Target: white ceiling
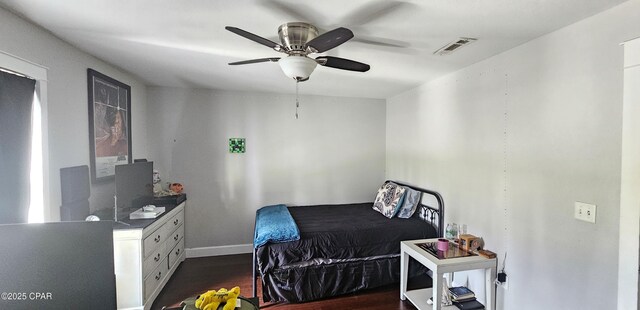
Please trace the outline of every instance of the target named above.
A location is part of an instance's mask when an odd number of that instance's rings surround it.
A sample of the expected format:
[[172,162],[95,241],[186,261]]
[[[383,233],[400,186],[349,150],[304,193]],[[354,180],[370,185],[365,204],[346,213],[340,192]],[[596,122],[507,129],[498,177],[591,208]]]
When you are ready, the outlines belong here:
[[[371,98],[387,98],[437,77],[457,70],[614,6],[627,0],[410,0],[402,1],[326,0],[322,1],[210,0],[66,0],[62,1],[40,0],[0,0],[0,5],[34,22],[81,49],[138,76],[149,85],[261,91],[291,93],[295,91],[295,82],[285,77],[276,63],[262,63],[240,66],[227,66],[229,62],[258,58],[277,57],[284,55],[225,30],[224,26],[234,26],[277,42],[277,29],[280,24],[293,21],[310,22],[325,31],[341,26],[351,29],[360,41],[352,40],[323,54],[360,61],[371,65],[371,70],[365,73],[353,72],[317,66],[309,81],[300,84],[300,93]],[[459,37],[472,37],[480,39],[448,56],[435,56],[432,52]],[[368,44],[361,41],[374,41],[379,44]]]

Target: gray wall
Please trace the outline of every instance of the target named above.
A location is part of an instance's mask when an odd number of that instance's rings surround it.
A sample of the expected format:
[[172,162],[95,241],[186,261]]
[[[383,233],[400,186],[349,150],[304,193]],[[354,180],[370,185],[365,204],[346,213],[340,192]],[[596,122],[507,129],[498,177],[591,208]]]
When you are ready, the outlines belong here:
[[[449,75],[389,99],[387,106],[387,178],[401,179],[442,192],[447,206],[446,221],[467,224],[470,233],[484,237],[487,247],[499,254],[500,264],[507,251],[506,270],[509,276],[509,290],[498,289],[498,309],[615,309],[617,288],[620,198],[623,73],[623,52],[618,43],[640,35],[640,6],[637,1],[632,1]],[[598,205],[596,225],[572,218],[576,200]]]
[[[186,217],[186,248],[214,248],[207,254],[216,254],[215,248],[227,245],[244,245],[252,243],[254,212],[264,205],[283,203],[294,205],[372,201],[379,186],[384,180],[385,128],[385,100],[308,96],[300,97],[300,119],[294,119],[295,97],[291,95],[151,87],[148,91],[151,159],[160,171],[163,181],[177,181],[184,184],[188,198]],[[228,139],[233,137],[246,138],[246,154],[231,154],[228,150]]]
[[[43,112],[48,115],[48,148],[45,148],[45,156],[48,156],[49,205],[45,207],[45,220],[55,220],[59,219],[60,193],[60,182],[59,169],[63,167],[82,165],[89,165],[89,151],[87,77],[86,68],[92,68],[132,86],[132,143],[133,158],[147,157],[146,87],[135,77],[84,52],[59,39],[43,29],[28,22],[5,10],[0,7],[0,50],[48,68],[48,110]],[[112,182],[92,187],[91,205],[93,209],[112,207],[114,188]]]

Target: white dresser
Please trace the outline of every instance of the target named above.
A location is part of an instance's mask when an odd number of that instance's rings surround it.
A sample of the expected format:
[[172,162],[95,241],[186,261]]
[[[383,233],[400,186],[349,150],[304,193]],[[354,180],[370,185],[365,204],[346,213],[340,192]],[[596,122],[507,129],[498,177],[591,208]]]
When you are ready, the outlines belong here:
[[116,225],[114,229],[114,261],[116,278],[117,300],[118,309],[150,309],[155,299],[181,262],[185,260],[184,241],[184,216],[186,201],[177,206],[170,208],[159,218],[152,220],[125,220],[133,226]]

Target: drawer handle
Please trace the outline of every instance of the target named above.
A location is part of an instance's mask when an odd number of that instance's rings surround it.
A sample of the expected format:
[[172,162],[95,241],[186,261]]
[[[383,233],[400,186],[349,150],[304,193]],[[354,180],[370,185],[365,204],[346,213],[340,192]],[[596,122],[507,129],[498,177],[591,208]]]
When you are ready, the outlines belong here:
[[162,272],[159,272],[158,275],[155,276],[155,279],[158,280],[161,278]]
[[173,223],[175,224],[173,225],[178,225],[179,221],[179,219],[175,219]]
[[174,253],[177,255],[181,254],[180,253],[180,249],[176,249],[178,250]]
[[156,243],[160,241],[161,237],[160,235],[156,235],[158,236],[154,238],[154,240]]
[[174,236],[174,241],[177,241],[179,238],[179,234],[176,234],[175,238]]
[[155,258],[154,256],[154,261],[157,262],[158,262],[160,258],[160,254],[159,252]]

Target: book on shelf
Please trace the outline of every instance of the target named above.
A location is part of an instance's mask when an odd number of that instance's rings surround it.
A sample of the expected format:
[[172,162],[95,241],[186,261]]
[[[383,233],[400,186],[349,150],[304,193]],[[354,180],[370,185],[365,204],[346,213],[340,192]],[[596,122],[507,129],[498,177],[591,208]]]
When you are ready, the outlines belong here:
[[462,286],[457,286],[459,287],[453,287],[449,288],[449,291],[454,301],[464,301],[475,300],[475,293],[466,287]]
[[457,298],[453,296],[452,296],[451,300],[454,301],[460,302],[464,302],[476,300],[476,298],[475,296],[471,296],[467,297]]
[[462,302],[454,301],[453,304],[454,305],[459,309],[464,310],[480,310],[485,309],[484,305],[483,305],[474,298],[474,299],[470,301],[466,301]]

